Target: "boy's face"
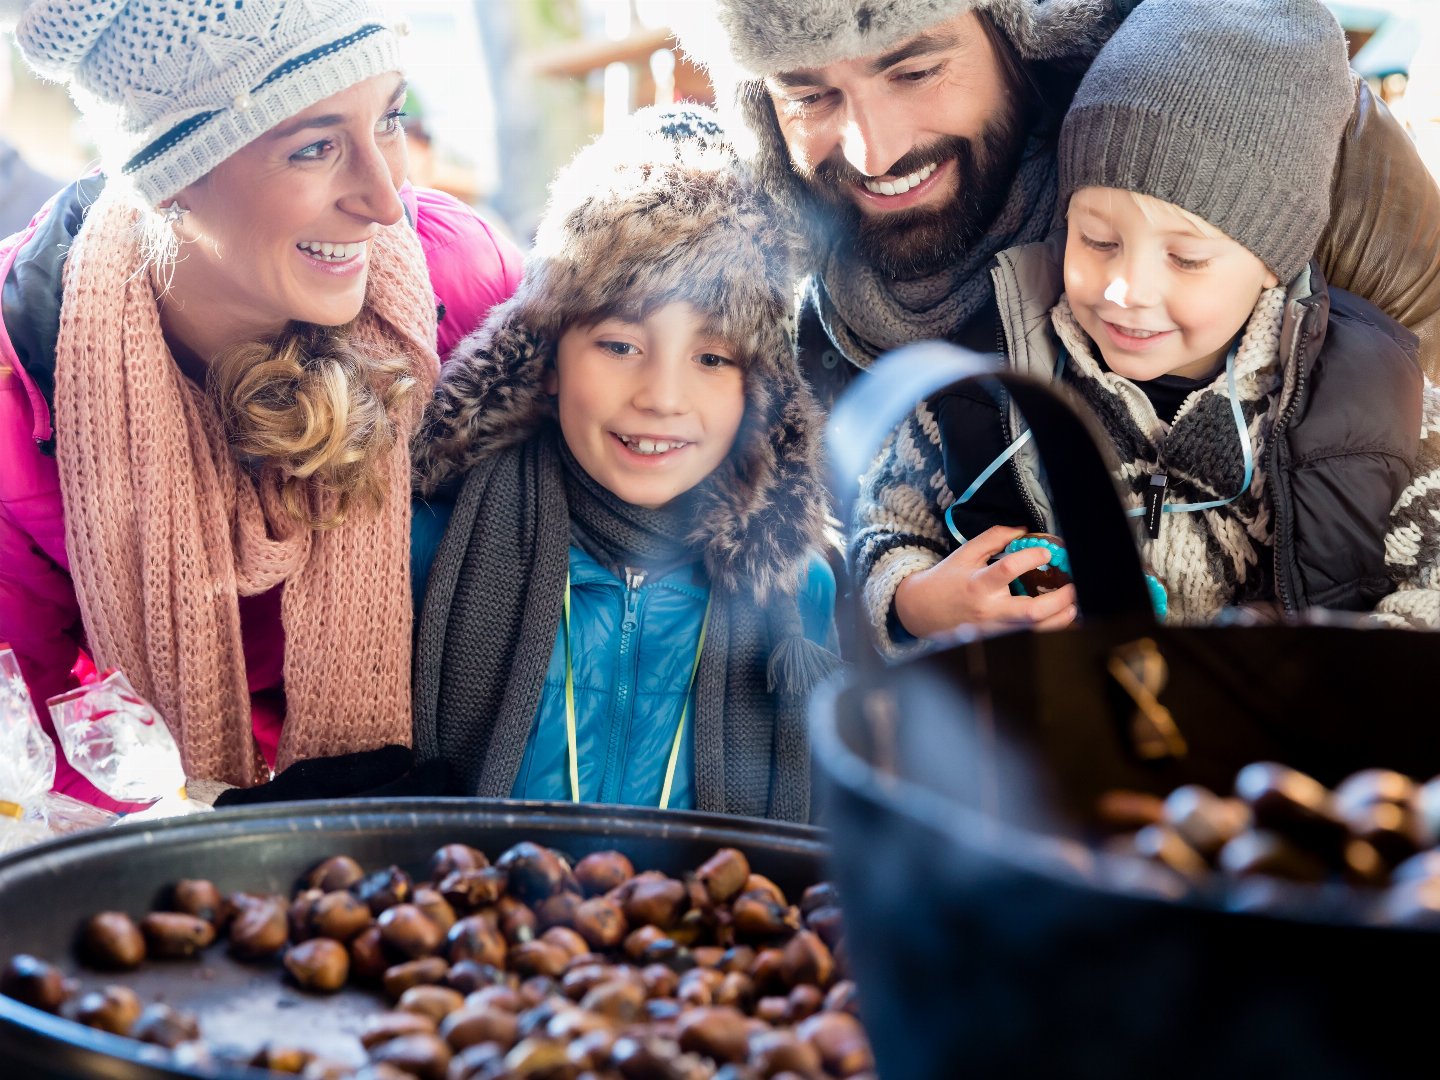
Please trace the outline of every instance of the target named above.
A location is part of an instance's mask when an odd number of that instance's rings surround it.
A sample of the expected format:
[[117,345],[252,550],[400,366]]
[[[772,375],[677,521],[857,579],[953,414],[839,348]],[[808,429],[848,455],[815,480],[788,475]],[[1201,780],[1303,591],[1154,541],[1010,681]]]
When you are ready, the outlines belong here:
[[560,338],[547,390],[557,395],[559,420],[565,442],[585,471],[614,495],[632,505],[658,509],[697,485],[722,462],[733,444],[745,410],[744,376],[733,348],[708,329],[708,320],[687,303],[670,303],[637,323],[611,317],[589,327],[572,327]]
[[1202,380],[1219,371],[1232,340],[1247,321],[1262,291],[1278,282],[1255,255],[1220,231],[1171,204],[1117,189],[1086,187],[1071,196],[1064,273],[1067,297],[1080,325],[1099,348],[1109,369],[1132,381],[1147,381],[1169,373]]

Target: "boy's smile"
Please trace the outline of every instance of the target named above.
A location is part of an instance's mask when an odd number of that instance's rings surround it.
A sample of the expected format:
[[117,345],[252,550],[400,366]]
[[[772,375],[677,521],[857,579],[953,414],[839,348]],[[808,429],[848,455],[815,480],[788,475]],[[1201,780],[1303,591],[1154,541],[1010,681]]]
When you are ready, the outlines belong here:
[[556,394],[561,432],[572,454],[590,476],[626,503],[658,509],[696,486],[724,460],[735,440],[745,409],[744,375],[735,350],[711,331],[708,319],[687,303],[667,304],[636,322],[610,316],[590,327],[571,327],[560,339],[548,389]]

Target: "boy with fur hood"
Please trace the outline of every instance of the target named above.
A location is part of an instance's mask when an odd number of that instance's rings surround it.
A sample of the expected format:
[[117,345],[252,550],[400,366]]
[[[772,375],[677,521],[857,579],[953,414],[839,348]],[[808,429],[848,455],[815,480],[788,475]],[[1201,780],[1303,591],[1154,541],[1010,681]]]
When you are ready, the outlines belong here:
[[418,507],[414,532],[415,586],[425,591],[416,644],[415,740],[418,757],[446,759],[466,794],[658,805],[803,821],[809,817],[809,755],[804,712],[807,692],[832,663],[834,576],[815,552],[823,543],[826,501],[818,467],[819,416],[795,364],[786,321],[792,305],[792,239],[772,203],[741,174],[732,147],[708,111],[645,111],[587,148],[558,176],[518,292],[460,347],[447,368],[416,446],[419,495],[454,497],[453,509]]
[[[1326,284],[1312,256],[1328,211],[1330,178],[1352,101],[1344,34],[1319,0],[1145,0],[1094,60],[1063,123],[1059,147],[1059,190],[1069,232],[1000,253],[992,273],[1012,369],[1065,383],[1092,409],[1118,461],[1117,482],[1174,619],[1207,622],[1234,605],[1371,612],[1388,625],[1440,628],[1440,399],[1418,369],[1416,337],[1369,302]],[[1055,532],[1038,460],[1018,414],[963,388],[932,398],[933,432],[906,421],[866,476],[852,550],[881,651],[895,657],[960,624],[999,621],[1056,628],[1075,618],[1073,585],[1036,597],[1010,594],[1013,580],[1064,552],[1017,539],[1026,531]],[[945,478],[938,499],[928,496],[933,476]]]

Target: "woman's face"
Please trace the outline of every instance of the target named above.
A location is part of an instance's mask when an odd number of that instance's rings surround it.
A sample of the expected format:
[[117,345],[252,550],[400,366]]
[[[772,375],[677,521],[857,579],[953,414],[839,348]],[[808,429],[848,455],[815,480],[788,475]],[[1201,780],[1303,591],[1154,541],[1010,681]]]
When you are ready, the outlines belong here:
[[190,211],[177,225],[182,241],[174,274],[174,290],[181,303],[196,305],[237,339],[278,333],[290,320],[337,326],[356,318],[363,305],[373,238],[381,227],[399,222],[404,213],[397,192],[405,176],[407,161],[399,111],[406,87],[397,72],[374,76],[319,102],[253,140],[175,198]]

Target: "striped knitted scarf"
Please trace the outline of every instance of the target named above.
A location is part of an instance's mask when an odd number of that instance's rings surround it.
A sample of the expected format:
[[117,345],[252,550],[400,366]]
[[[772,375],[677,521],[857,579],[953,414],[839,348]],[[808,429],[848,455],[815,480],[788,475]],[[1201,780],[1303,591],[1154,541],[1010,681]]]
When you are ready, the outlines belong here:
[[[1266,493],[1265,452],[1276,419],[1283,374],[1279,360],[1279,341],[1286,294],[1283,286],[1264,291],[1244,330],[1234,364],[1236,390],[1253,449],[1255,466],[1250,486],[1225,506],[1196,512],[1164,514],[1159,539],[1141,535],[1141,555],[1168,591],[1171,621],[1200,623],[1213,619],[1223,607],[1268,598],[1271,587],[1265,555],[1273,543],[1274,523]],[[1064,377],[1088,403],[1106,432],[1119,465],[1116,476],[1126,508],[1141,507],[1151,475],[1160,469],[1168,475],[1167,503],[1194,503],[1229,498],[1240,490],[1244,476],[1242,446],[1230,403],[1225,372],[1187,400],[1168,426],[1158,418],[1152,405],[1137,385],[1101,367],[1094,358],[1093,348],[1064,297],[1051,312],[1052,323],[1071,359]]]
[[[397,438],[385,464],[389,490],[381,512],[320,533],[298,525],[281,510],[275,484],[241,467],[226,440],[216,403],[181,372],[164,341],[155,294],[138,245],[133,210],[106,199],[93,208],[66,262],[56,367],[59,469],[66,522],[66,547],[89,645],[102,665],[122,668],[140,693],[156,705],[176,735],[187,775],[246,786],[263,777],[263,763],[254,744],[237,597],[263,593],[283,583],[284,670],[287,713],[277,764],[410,741],[409,461],[407,444],[419,414],[394,417]],[[438,375],[434,305],[422,250],[412,230],[402,225],[381,231],[373,243],[366,304],[353,332],[360,341],[404,352],[427,389]]]

